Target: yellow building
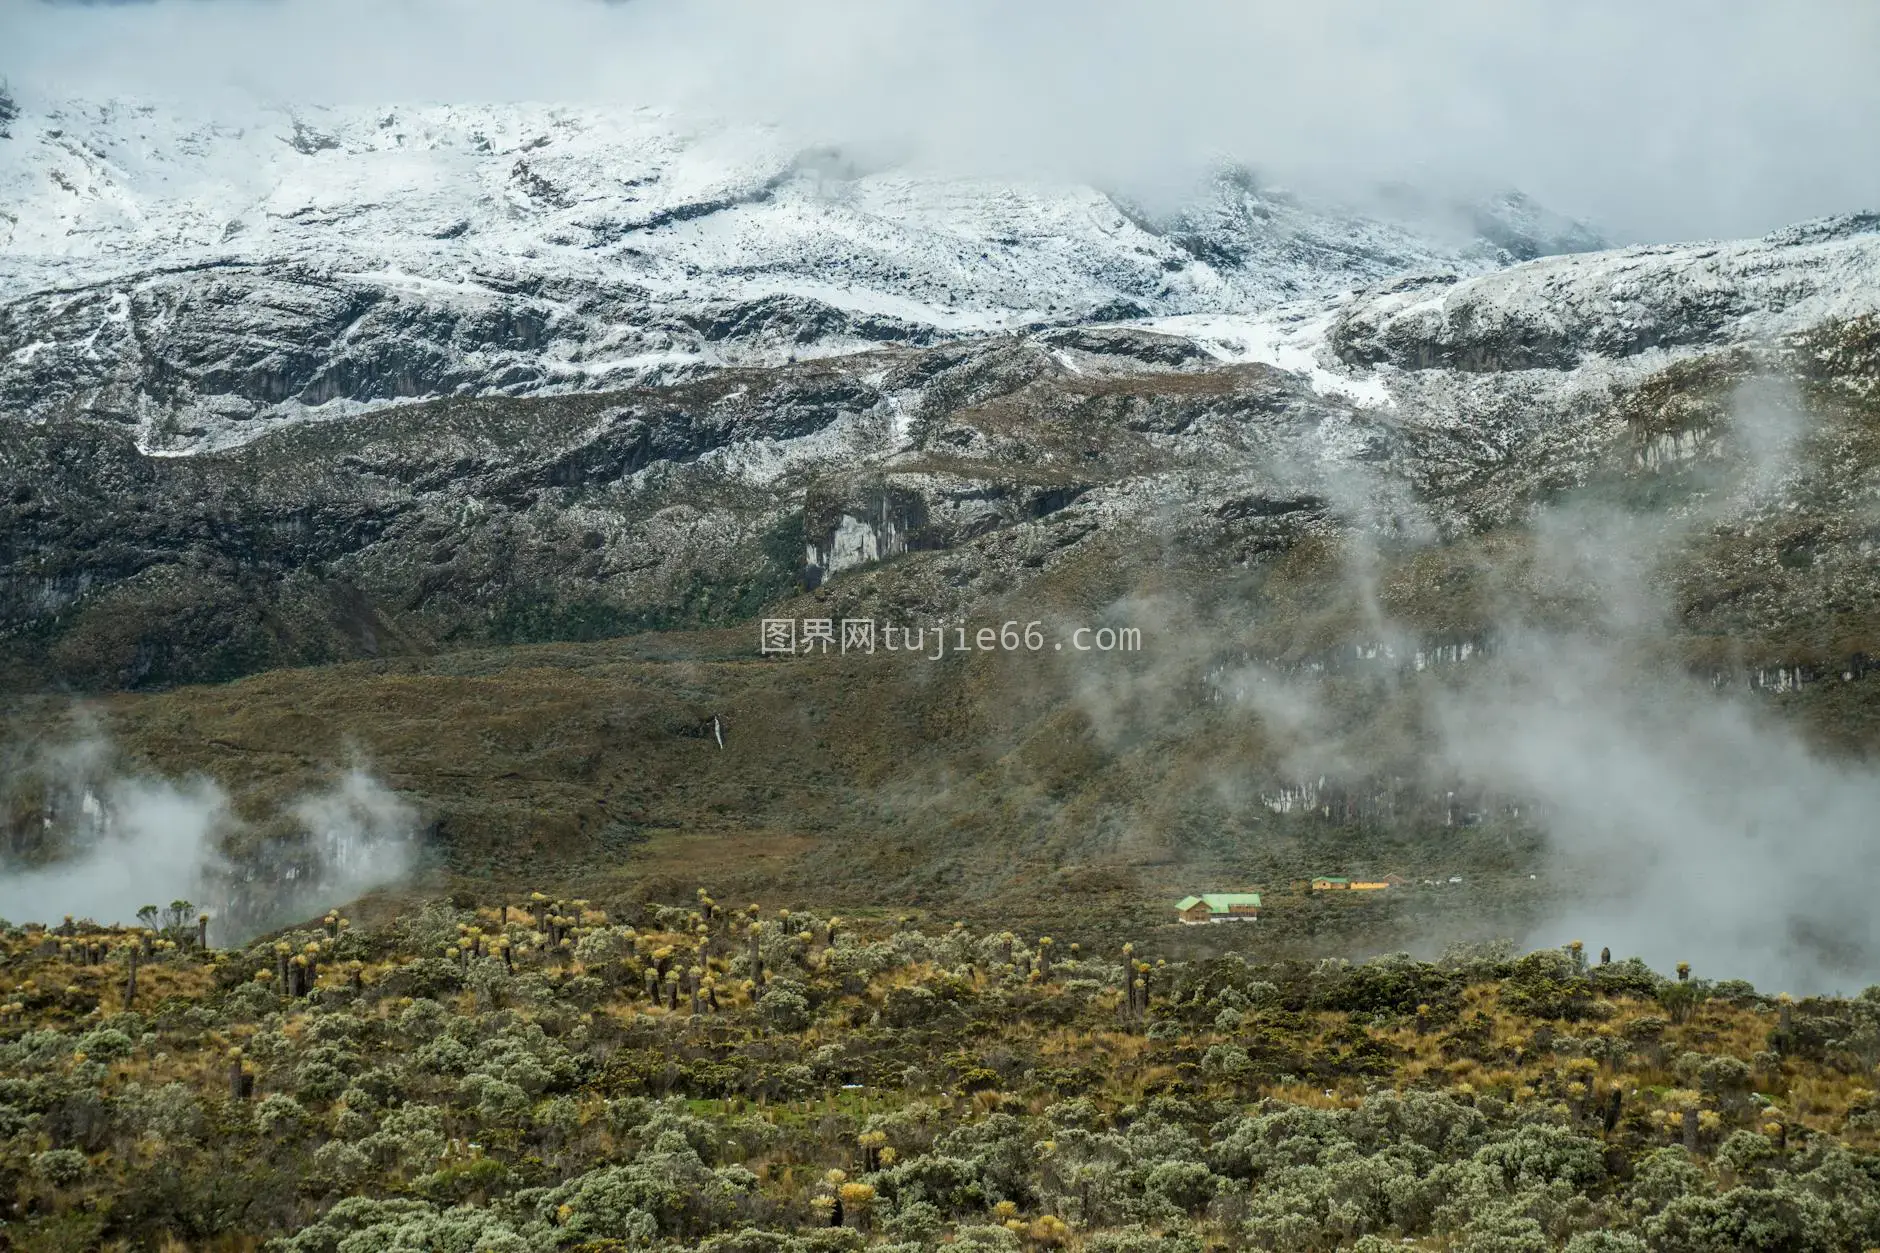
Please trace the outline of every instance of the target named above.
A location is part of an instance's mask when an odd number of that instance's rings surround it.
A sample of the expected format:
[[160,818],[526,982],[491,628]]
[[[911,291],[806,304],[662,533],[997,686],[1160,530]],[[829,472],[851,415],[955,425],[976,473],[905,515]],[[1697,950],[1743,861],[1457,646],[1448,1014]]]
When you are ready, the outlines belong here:
[[1382,891],[1394,886],[1398,881],[1389,877],[1376,881],[1356,880],[1340,876],[1318,876],[1311,881],[1312,891]]

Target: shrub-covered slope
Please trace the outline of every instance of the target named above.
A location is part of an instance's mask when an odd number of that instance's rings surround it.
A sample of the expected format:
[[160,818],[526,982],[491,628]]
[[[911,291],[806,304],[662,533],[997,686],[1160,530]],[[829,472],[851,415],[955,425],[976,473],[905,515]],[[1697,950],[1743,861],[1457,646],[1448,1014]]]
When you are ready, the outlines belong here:
[[1238,956],[1170,963],[1145,950],[1087,952],[1049,938],[728,908],[699,892],[696,907],[599,908],[591,901],[431,904],[374,927],[329,919],[240,951],[200,952],[193,924],[158,934],[76,925],[11,927],[0,940],[0,1188],[11,1199],[0,1230],[15,1249],[142,1247],[315,1251],[934,1248],[1140,1250],[1364,1248],[1637,1250],[1864,1249],[1880,1239],[1880,1113],[1871,1082],[1880,1051],[1880,999],[1771,1001],[1748,986],[1598,959],[1576,946],[1526,955],[1459,950],[1440,961],[1255,965]]

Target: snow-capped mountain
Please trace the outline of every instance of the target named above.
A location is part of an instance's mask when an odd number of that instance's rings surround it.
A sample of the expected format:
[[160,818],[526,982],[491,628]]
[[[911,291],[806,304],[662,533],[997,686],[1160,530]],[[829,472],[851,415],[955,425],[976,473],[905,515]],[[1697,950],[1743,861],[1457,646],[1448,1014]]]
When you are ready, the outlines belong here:
[[[1183,553],[1196,589],[1358,524],[1447,539],[1521,527],[1538,502],[1596,481],[1650,494],[1658,477],[1731,455],[1733,397],[1749,377],[1786,379],[1821,425],[1818,475],[1797,477],[1757,530],[1758,592],[1708,601],[1704,629],[1792,662],[1796,623],[1823,612],[1880,613],[1867,518],[1874,488],[1862,435],[1880,374],[1880,218],[1848,216],[1741,241],[1582,251],[1591,235],[1517,196],[1454,210],[1393,190],[1376,217],[1326,210],[1227,170],[1180,208],[1151,215],[1090,187],[1002,184],[862,165],[767,132],[691,124],[653,112],[477,107],[264,113],[184,123],[149,105],[20,110],[0,153],[0,672],[98,687],[220,677],[271,665],[734,620],[805,594],[864,616],[883,606],[956,617],[1043,587],[1130,591],[1133,577]],[[1429,618],[1453,639],[1477,628],[1447,608]],[[1272,638],[1274,656],[1325,645]],[[1693,582],[1721,579],[1700,553]]]
[[119,101],[21,110],[0,142],[0,408],[19,413],[83,413],[137,424],[146,448],[183,452],[244,441],[280,419],[426,395],[583,390],[677,376],[705,367],[1070,323],[1191,315],[1252,315],[1409,273],[1479,273],[1524,256],[1597,246],[1596,236],[1516,195],[1463,207],[1396,193],[1377,217],[1312,205],[1230,169],[1175,211],[1152,215],[1089,186],[999,183],[863,165],[838,150],[802,147],[778,131],[689,122],[666,113],[543,106],[399,106],[187,116],[153,104]]

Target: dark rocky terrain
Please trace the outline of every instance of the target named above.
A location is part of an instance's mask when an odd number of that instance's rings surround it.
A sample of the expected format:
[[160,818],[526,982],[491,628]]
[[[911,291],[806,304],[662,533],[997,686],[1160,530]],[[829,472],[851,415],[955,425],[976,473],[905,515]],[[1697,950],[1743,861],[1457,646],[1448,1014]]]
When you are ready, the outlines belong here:
[[[209,221],[192,201],[48,286],[22,261],[0,329],[0,673],[15,756],[61,729],[74,697],[95,698],[131,769],[215,776],[259,832],[320,774],[360,756],[421,811],[433,870],[473,881],[608,874],[663,892],[703,860],[741,890],[1026,916],[1104,934],[1205,882],[1283,883],[1334,867],[1495,885],[1465,904],[1434,895],[1350,921],[1281,912],[1265,934],[1300,953],[1541,926],[1551,902],[1655,881],[1657,862],[1620,872],[1600,832],[1680,830],[1648,816],[1788,795],[1761,775],[1812,779],[1767,822],[1812,805],[1839,842],[1863,804],[1873,707],[1880,237],[1870,216],[1811,223],[1758,240],[1533,256],[1594,242],[1511,201],[1446,252],[1393,225],[1327,215],[1233,177],[1176,218],[1140,220],[1079,190],[986,195],[854,178],[834,200],[795,166],[783,182],[706,196],[674,174],[622,244],[556,243],[590,203],[479,205],[463,233],[412,233],[425,217],[396,196],[175,245],[169,269],[147,259]],[[760,657],[760,617],[948,630],[952,656]],[[1818,921],[1848,903],[1845,877],[1760,911],[1811,971],[1860,969],[1871,936]],[[789,233],[805,214],[826,228],[910,231],[901,270]],[[47,855],[45,786],[12,787],[7,820],[15,855]],[[17,232],[108,213],[102,193],[33,204]],[[991,215],[1032,224],[1003,253],[947,260]],[[341,152],[367,170],[378,148],[286,145],[292,172]],[[42,121],[27,173],[83,158]],[[1733,747],[1684,743],[1708,723],[1749,727]],[[1141,645],[1096,656],[1075,643],[1107,627]],[[124,152],[91,168],[96,189],[123,184]],[[1584,769],[1535,773],[1504,746]],[[1583,800],[1656,751],[1609,801]],[[948,311],[941,272],[979,303]],[[985,628],[1020,645],[958,651]],[[498,243],[521,260],[496,283]],[[604,348],[612,367],[569,371]]]
[[[715,371],[687,381],[576,395],[444,399],[281,427],[236,445],[183,457],[154,454],[113,414],[21,414],[8,421],[0,469],[0,638],[11,685],[98,690],[222,679],[268,667],[732,622],[811,589],[857,618],[864,607],[932,618],[981,613],[1071,569],[1106,569],[1111,596],[1179,550],[1178,567],[1257,581],[1301,552],[1299,542],[1381,527],[1418,564],[1447,563],[1566,494],[1600,489],[1701,513],[1702,469],[1755,446],[1732,427],[1744,383],[1777,388],[1810,429],[1760,509],[1767,588],[1698,599],[1682,628],[1695,638],[1724,632],[1755,663],[1815,662],[1864,649],[1864,497],[1875,344],[1868,283],[1879,238],[1854,223],[1790,239],[1725,249],[1654,250],[1537,262],[1464,283],[1397,280],[1337,308],[1310,372],[1223,358],[1195,338],[1127,325],[1078,327]],[[1461,639],[1492,626],[1463,596],[1405,606],[1413,627]],[[1277,627],[1266,647],[1275,658],[1334,643]],[[1693,578],[1726,539],[1715,533],[1688,546]]]

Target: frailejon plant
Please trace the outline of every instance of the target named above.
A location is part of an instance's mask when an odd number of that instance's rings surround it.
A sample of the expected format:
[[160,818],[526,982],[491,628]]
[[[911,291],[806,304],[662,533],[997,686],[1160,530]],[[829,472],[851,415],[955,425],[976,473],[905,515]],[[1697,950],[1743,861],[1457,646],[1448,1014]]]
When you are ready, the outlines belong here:
[[922,1243],[1025,1250],[1363,1247],[1566,1248],[1867,1247],[1880,1239],[1880,1103],[1872,1077],[1880,995],[1793,1001],[1563,950],[1314,964],[1158,958],[1151,938],[1098,958],[1089,947],[964,928],[729,912],[701,891],[695,908],[608,909],[544,896],[533,908],[428,905],[383,928],[348,925],[336,912],[238,950],[209,951],[194,928],[0,927],[0,1182],[20,1207],[5,1217],[17,1248],[65,1238],[133,1246],[171,1237],[312,1251],[409,1247],[819,1249]]

